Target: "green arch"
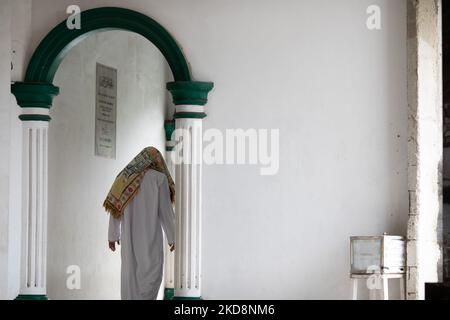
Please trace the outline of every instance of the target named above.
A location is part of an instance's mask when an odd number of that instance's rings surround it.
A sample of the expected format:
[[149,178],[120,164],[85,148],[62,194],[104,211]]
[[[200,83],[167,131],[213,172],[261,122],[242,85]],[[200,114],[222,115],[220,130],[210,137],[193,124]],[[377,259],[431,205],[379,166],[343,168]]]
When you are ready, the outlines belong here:
[[133,32],[141,35],[154,44],[160,51],[168,62],[175,81],[191,81],[191,76],[188,64],[180,48],[174,39],[167,30],[154,20],[143,14],[129,9],[112,7],[102,7],[81,12],[81,29],[75,29],[71,30],[67,28],[66,21],[60,23],[44,38],[34,53],[31,59],[26,72],[25,82],[30,83],[45,83],[49,84],[53,83],[53,79],[60,64],[68,52],[81,41],[93,33],[111,30],[123,30]]

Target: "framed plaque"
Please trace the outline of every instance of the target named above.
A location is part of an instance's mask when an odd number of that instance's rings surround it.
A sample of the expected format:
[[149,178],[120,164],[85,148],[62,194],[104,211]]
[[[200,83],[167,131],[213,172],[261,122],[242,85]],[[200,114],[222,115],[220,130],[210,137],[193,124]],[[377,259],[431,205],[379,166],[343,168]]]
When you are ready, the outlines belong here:
[[114,159],[116,158],[116,131],[117,109],[117,70],[113,68],[97,63],[96,68],[96,105],[95,118],[95,155],[97,156]]

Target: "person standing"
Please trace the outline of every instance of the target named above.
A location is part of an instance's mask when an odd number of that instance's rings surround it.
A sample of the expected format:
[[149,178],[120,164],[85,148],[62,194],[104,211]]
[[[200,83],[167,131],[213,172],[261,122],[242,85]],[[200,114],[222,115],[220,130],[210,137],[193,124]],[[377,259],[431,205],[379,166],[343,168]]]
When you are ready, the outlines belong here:
[[166,166],[163,157],[157,149],[150,147],[145,149],[135,157],[117,177],[104,203],[104,207],[110,214],[108,236],[109,247],[114,253],[117,244],[121,245],[121,299],[126,300],[156,300],[162,280],[164,256],[163,237],[162,230],[163,228],[171,251],[175,250],[175,217],[173,209],[173,204],[175,200],[175,186]]

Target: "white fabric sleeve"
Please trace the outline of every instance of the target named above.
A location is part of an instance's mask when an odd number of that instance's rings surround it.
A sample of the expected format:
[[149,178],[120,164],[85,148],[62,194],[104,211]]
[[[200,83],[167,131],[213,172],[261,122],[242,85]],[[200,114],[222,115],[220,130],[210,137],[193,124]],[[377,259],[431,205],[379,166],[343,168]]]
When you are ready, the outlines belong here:
[[170,198],[170,193],[168,184],[167,177],[164,176],[163,181],[160,185],[159,190],[159,205],[158,214],[163,228],[169,244],[175,244],[175,216]]
[[118,241],[120,240],[121,232],[121,219],[117,219],[115,218],[110,214],[109,224],[108,233],[108,241]]

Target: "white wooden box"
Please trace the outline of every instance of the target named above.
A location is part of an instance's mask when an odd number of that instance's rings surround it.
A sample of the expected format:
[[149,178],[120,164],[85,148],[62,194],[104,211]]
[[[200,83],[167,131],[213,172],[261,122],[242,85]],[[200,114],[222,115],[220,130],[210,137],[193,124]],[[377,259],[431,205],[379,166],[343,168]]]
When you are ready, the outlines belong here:
[[406,256],[405,241],[403,237],[399,236],[394,236],[384,235],[382,236],[358,236],[350,238],[350,246],[351,274],[361,275],[377,273],[386,274],[401,274],[406,272]]

